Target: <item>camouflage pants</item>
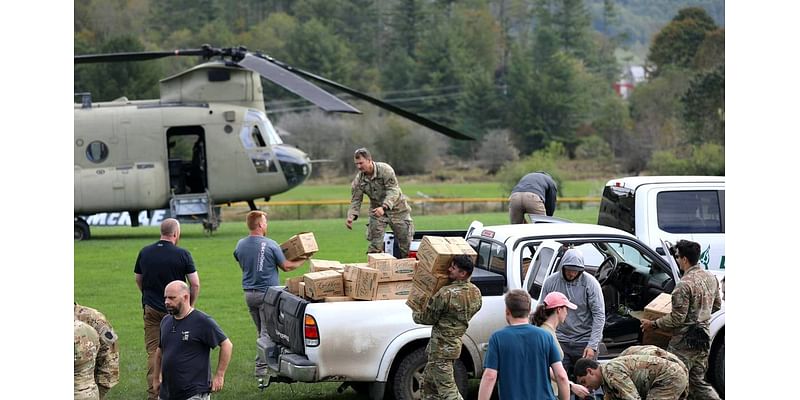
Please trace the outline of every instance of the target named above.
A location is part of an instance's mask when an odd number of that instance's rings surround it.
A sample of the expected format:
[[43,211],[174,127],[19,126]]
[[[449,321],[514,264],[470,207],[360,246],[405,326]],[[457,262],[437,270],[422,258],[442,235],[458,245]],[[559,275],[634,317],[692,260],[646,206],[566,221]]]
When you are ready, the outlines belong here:
[[422,385],[422,400],[463,400],[455,382],[453,364],[455,360],[449,359],[429,359],[423,372]]
[[708,361],[709,351],[703,351],[679,350],[671,347],[667,350],[678,356],[688,369],[689,387],[689,394],[688,399],[704,399],[719,400],[720,398],[712,385],[705,380],[705,376],[708,366]]
[[414,228],[413,221],[410,216],[409,212],[396,215],[378,217],[370,216],[369,224],[367,227],[367,239],[369,243],[368,253],[380,253],[384,252],[384,235],[387,224],[391,227],[400,250],[396,258],[406,258],[409,252],[410,246],[414,233]]
[[671,363],[671,366],[665,375],[655,382],[648,392],[646,398],[649,400],[682,400],[687,399],[688,385],[688,378],[686,374],[686,370],[680,365],[676,363]]

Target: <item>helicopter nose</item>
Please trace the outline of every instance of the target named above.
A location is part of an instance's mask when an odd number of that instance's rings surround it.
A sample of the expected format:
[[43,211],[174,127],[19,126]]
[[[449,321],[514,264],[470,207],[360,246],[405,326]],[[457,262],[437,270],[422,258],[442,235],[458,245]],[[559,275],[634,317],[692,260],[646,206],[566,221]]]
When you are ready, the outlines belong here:
[[296,186],[302,183],[311,173],[311,164],[309,158],[305,153],[295,148],[284,146],[278,146],[275,151],[277,158],[287,182],[290,187]]

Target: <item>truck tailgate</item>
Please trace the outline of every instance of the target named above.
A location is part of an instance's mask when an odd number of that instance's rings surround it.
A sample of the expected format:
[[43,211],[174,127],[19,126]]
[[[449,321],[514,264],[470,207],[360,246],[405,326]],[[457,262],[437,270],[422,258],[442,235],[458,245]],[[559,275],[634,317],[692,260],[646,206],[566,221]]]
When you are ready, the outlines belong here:
[[283,287],[276,286],[268,288],[266,295],[266,306],[268,330],[268,334],[271,340],[287,347],[295,354],[304,354],[305,347],[304,340],[304,318],[307,301],[283,289]]

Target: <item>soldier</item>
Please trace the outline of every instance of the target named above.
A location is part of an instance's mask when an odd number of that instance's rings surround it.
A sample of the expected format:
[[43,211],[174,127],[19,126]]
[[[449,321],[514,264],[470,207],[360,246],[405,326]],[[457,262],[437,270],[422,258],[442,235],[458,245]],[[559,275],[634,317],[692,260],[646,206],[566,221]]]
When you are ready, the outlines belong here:
[[105,398],[106,393],[119,382],[119,353],[117,345],[117,336],[112,327],[103,314],[93,308],[87,307],[74,303],[74,318],[83,322],[91,326],[97,332],[99,339],[99,348],[94,369],[94,380],[98,387],[100,400]]
[[689,372],[689,399],[720,399],[714,388],[705,379],[708,362],[710,339],[709,321],[712,314],[721,308],[721,300],[717,278],[700,268],[697,264],[700,254],[700,244],[691,241],[681,240],[670,250],[684,275],[671,294],[672,312],[654,321],[641,320],[642,329],[646,331],[659,328],[673,331],[673,333],[667,349],[682,360]]
[[465,255],[458,255],[453,258],[448,271],[450,282],[434,294],[429,301],[426,309],[422,312],[413,312],[413,319],[415,323],[432,326],[431,337],[427,347],[428,360],[423,374],[422,391],[422,400],[433,399],[458,400],[462,399],[455,382],[453,364],[460,356],[462,344],[461,338],[468,328],[469,320],[480,310],[482,303],[481,294],[478,288],[469,281],[474,267],[471,258]]
[[100,341],[97,332],[89,325],[77,319],[74,319],[74,400],[95,400],[99,399],[99,393],[98,388],[95,382],[95,364],[100,345]]
[[351,191],[352,195],[351,203],[346,222],[346,227],[352,230],[352,223],[358,218],[363,197],[366,193],[370,200],[370,217],[367,234],[367,239],[370,243],[367,253],[380,253],[384,251],[384,244],[383,237],[388,223],[391,227],[400,248],[398,258],[407,258],[409,251],[410,245],[414,232],[414,226],[410,213],[411,209],[397,181],[394,171],[390,165],[382,162],[374,162],[370,153],[365,147],[355,150],[354,160],[356,166],[359,171],[352,183]]
[[585,358],[579,359],[575,365],[575,374],[579,383],[594,391],[602,385],[606,399],[632,400],[637,399],[660,400],[687,399],[688,377],[687,370],[677,357],[654,346],[636,346],[638,349],[629,349],[604,365],[599,365],[596,361]]

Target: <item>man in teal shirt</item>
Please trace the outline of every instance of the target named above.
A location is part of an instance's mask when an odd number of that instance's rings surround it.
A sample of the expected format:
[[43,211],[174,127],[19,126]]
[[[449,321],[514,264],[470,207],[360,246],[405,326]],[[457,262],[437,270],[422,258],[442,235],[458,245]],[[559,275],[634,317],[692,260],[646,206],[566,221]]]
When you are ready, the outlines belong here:
[[569,382],[561,361],[561,356],[555,341],[550,333],[529,323],[531,300],[527,292],[521,289],[513,289],[505,295],[505,315],[508,326],[497,331],[491,335],[484,363],[484,370],[480,385],[478,400],[489,400],[496,382],[500,399],[526,400],[549,400],[554,399],[549,373],[551,366],[556,378],[560,400],[568,400],[570,395]]

